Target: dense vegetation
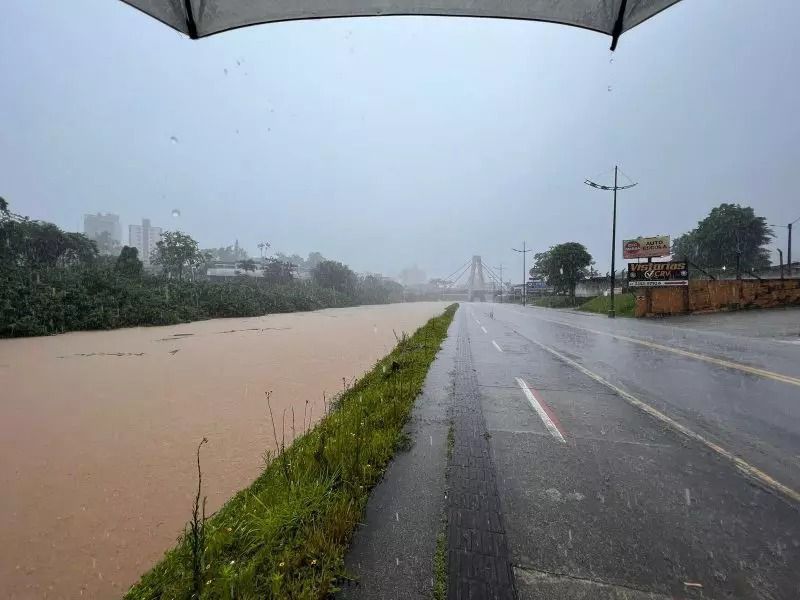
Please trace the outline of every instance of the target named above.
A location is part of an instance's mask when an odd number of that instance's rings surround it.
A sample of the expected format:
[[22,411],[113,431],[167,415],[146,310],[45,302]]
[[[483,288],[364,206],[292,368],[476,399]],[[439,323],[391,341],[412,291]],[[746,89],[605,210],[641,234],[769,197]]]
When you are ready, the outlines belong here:
[[[277,442],[274,452],[267,453],[267,465],[259,478],[248,488],[240,492],[205,523],[201,514],[201,493],[198,489],[193,518],[177,545],[126,594],[129,600],[161,598],[188,599],[278,598],[323,599],[335,590],[336,581],[345,575],[343,561],[352,532],[361,517],[372,487],[379,481],[393,454],[403,440],[403,427],[458,306],[452,305],[409,338],[403,336],[396,348],[336,401],[335,407],[314,427],[304,418],[300,437],[286,448]],[[278,439],[283,440],[289,426],[280,414],[271,422]]]
[[546,251],[534,255],[535,262],[530,275],[544,278],[549,285],[553,287],[557,293],[566,293],[574,298],[577,282],[592,275],[591,267],[593,263],[592,257],[583,245],[577,242],[568,242],[554,245]]
[[738,204],[723,203],[711,210],[708,216],[699,222],[696,228],[676,238],[673,242],[672,252],[676,259],[687,259],[717,275],[724,269],[734,272],[738,261],[741,272],[754,271],[768,267],[771,263],[768,245],[774,235],[765,218],[756,215],[752,207],[743,207]]
[[265,262],[264,278],[241,277],[228,282],[210,282],[197,277],[204,255],[190,237],[179,232],[166,232],[152,259],[162,269],[158,275],[144,273],[135,248],[124,247],[118,257],[101,256],[96,243],[81,234],[64,232],[53,224],[29,220],[11,212],[6,202],[0,198],[0,337],[44,335],[76,330],[109,329],[129,326],[162,325],[219,317],[237,317],[364,304],[377,304],[402,299],[398,284],[387,283],[373,276],[358,276],[345,266],[331,261],[320,262],[311,280],[297,280],[290,265],[275,259]]

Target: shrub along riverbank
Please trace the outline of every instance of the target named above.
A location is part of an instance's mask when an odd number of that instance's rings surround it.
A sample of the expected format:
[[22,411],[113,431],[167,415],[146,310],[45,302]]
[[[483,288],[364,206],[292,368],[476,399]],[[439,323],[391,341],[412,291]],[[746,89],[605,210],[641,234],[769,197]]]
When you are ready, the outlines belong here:
[[[345,265],[321,258],[312,271],[310,280],[298,280],[292,263],[272,258],[263,261],[261,278],[243,276],[223,283],[204,280],[205,266],[211,255],[200,251],[192,238],[180,232],[164,232],[151,258],[161,271],[158,275],[145,273],[135,248],[123,247],[117,257],[99,254],[98,243],[82,234],[63,231],[54,224],[31,220],[11,212],[6,201],[0,197],[0,337],[37,336],[80,330],[112,329],[131,326],[164,325],[211,318],[256,316],[270,313],[300,311],[365,304],[379,304],[402,300],[402,286],[373,275],[358,276]],[[256,262],[250,260],[241,262],[245,269],[256,270]],[[110,251],[108,244],[102,244],[106,251]]]
[[[403,441],[403,428],[458,306],[450,305],[441,316],[432,319],[411,337],[402,337],[395,349],[337,399],[323,419],[283,450],[279,445],[268,455],[268,463],[260,477],[248,488],[240,492],[204,523],[201,515],[189,525],[176,547],[166,553],[165,558],[128,591],[127,600],[211,598],[269,598],[322,599],[335,590],[336,583],[344,574],[344,557],[351,535],[363,512],[371,489],[379,480],[396,450]],[[283,438],[282,415],[275,415],[273,425],[277,438]]]
[[[250,278],[224,283],[204,281],[180,281],[145,275],[130,277],[122,275],[114,268],[102,265],[90,265],[46,270],[0,269],[0,337],[36,336],[79,330],[110,329],[133,326],[166,325],[213,318],[257,316],[270,313],[300,311],[361,304],[361,297],[323,287],[311,281],[293,280],[287,283],[269,285]],[[387,303],[387,297],[372,299],[374,303]]]

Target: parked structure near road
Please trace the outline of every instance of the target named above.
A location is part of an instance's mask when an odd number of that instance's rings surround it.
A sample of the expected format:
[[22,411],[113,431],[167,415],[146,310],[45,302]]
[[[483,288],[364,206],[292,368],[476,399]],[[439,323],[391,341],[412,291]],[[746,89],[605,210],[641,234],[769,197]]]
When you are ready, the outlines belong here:
[[658,316],[704,312],[712,312],[736,310],[751,308],[768,308],[792,305],[800,305],[800,279],[795,279],[702,280],[691,280],[688,286],[679,288],[664,288],[637,289],[636,303],[634,313],[635,317]]

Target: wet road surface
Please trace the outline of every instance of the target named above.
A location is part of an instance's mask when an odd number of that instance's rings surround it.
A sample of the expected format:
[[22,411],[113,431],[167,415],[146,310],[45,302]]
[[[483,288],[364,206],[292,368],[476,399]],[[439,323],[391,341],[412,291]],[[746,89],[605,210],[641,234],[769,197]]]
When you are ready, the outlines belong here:
[[[511,563],[518,598],[727,598],[800,599],[800,347],[775,340],[750,338],[629,319],[611,320],[597,316],[510,305],[463,304],[456,321],[461,350],[454,377],[474,379],[491,465],[484,471],[480,458],[450,466],[451,494],[454,469],[480,481],[462,489],[465,498],[478,497],[488,488],[487,514],[450,504],[450,598],[513,595],[503,583],[503,560]],[[498,495],[501,526],[492,525],[492,485]],[[501,545],[491,543],[497,529],[505,537]],[[479,444],[473,444],[473,454],[480,456]]]

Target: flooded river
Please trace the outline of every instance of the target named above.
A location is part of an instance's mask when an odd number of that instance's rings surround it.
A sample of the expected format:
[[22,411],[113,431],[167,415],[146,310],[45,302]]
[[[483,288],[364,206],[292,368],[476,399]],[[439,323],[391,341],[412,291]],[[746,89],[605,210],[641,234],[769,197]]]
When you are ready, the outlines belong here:
[[342,379],[360,375],[395,345],[395,333],[411,332],[444,309],[445,303],[413,303],[274,315],[255,318],[214,320],[174,326],[74,333],[51,337],[0,341],[0,579],[3,598],[117,598],[173,544],[190,515],[196,481],[193,452],[204,435],[210,442],[202,449],[203,479],[210,512],[259,474],[264,450],[273,446],[272,426],[266,413],[265,391],[272,391],[272,408],[277,416],[294,406],[297,430],[301,428],[306,399],[316,420],[323,412],[323,392],[331,395],[342,389]]

